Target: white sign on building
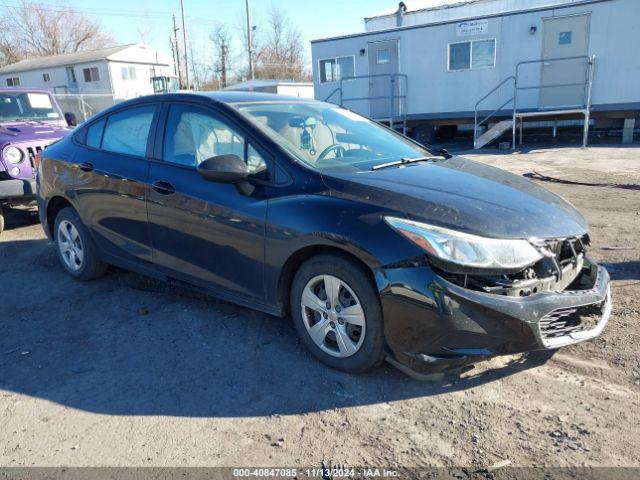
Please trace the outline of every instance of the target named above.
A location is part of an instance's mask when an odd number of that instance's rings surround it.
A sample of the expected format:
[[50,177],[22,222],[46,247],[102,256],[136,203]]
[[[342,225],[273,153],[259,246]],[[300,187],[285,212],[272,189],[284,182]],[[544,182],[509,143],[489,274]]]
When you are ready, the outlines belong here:
[[461,22],[457,23],[456,27],[458,36],[470,36],[484,34],[488,32],[488,20],[474,20],[470,21]]

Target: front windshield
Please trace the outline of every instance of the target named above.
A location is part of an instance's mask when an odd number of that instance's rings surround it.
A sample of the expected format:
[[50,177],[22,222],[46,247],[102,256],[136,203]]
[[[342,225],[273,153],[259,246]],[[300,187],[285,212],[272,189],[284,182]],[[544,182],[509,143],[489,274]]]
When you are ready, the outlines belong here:
[[60,116],[49,94],[40,92],[12,92],[2,91],[0,94],[0,121],[39,120],[58,120]]
[[261,129],[305,163],[321,170],[363,171],[370,170],[373,166],[405,159],[419,158],[432,155],[429,151],[372,121],[345,109],[321,102],[272,102],[240,103],[234,105],[237,110]]

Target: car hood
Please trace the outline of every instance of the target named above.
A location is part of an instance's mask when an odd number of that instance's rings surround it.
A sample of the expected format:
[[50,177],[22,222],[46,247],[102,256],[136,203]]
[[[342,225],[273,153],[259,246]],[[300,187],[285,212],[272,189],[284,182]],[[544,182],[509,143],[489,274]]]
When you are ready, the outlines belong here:
[[585,219],[572,205],[558,196],[524,178],[496,168],[460,157],[452,158],[432,163],[417,163],[401,168],[392,167],[379,170],[354,173],[324,173],[323,178],[332,195],[372,204],[381,208],[387,214],[405,217],[435,225],[479,235],[496,238],[560,238],[583,235],[588,229]]
[[64,127],[54,123],[27,122],[16,122],[0,124],[0,142],[5,143],[10,143],[27,142],[32,140],[57,139],[66,135],[71,130],[67,127]]

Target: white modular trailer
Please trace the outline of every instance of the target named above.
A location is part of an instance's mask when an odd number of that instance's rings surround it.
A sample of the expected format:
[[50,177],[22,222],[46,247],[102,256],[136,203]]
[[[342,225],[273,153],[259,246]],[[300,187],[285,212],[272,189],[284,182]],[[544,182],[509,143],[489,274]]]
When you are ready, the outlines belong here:
[[303,82],[283,80],[259,79],[249,80],[232,85],[224,88],[225,90],[238,91],[251,91],[271,93],[303,98],[314,98],[314,90],[313,83],[309,82]]
[[413,0],[426,3],[425,8],[410,9],[402,2],[397,10],[365,19],[367,32],[311,41],[315,99],[333,101],[373,118],[384,120],[394,116],[405,116],[409,125],[474,123],[474,117],[495,113],[492,119],[509,118],[515,102],[519,112],[579,112],[581,107],[614,118],[635,118],[640,110],[640,0],[478,0],[456,1]]

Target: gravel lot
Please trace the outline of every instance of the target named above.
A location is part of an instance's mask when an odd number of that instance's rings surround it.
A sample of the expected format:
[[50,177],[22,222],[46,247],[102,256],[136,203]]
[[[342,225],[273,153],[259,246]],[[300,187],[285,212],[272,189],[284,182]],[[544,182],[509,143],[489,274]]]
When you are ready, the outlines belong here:
[[469,156],[521,174],[535,170],[542,174],[606,186],[585,186],[543,182],[545,186],[567,198],[584,212],[592,228],[591,256],[607,265],[613,277],[614,313],[602,338],[548,355],[504,357],[482,364],[459,379],[432,383],[415,382],[387,365],[367,375],[353,376],[329,370],[313,359],[298,341],[290,322],[171,288],[135,274],[114,269],[102,279],[86,284],[74,282],[63,272],[34,215],[16,210],[8,219],[8,229],[0,238],[0,281],[3,290],[0,311],[0,466],[321,466],[322,460],[360,466],[453,466],[486,467],[505,460],[516,466],[640,466],[640,190],[623,186],[640,185],[640,149],[599,147],[590,149],[550,149],[517,154],[487,151]]

